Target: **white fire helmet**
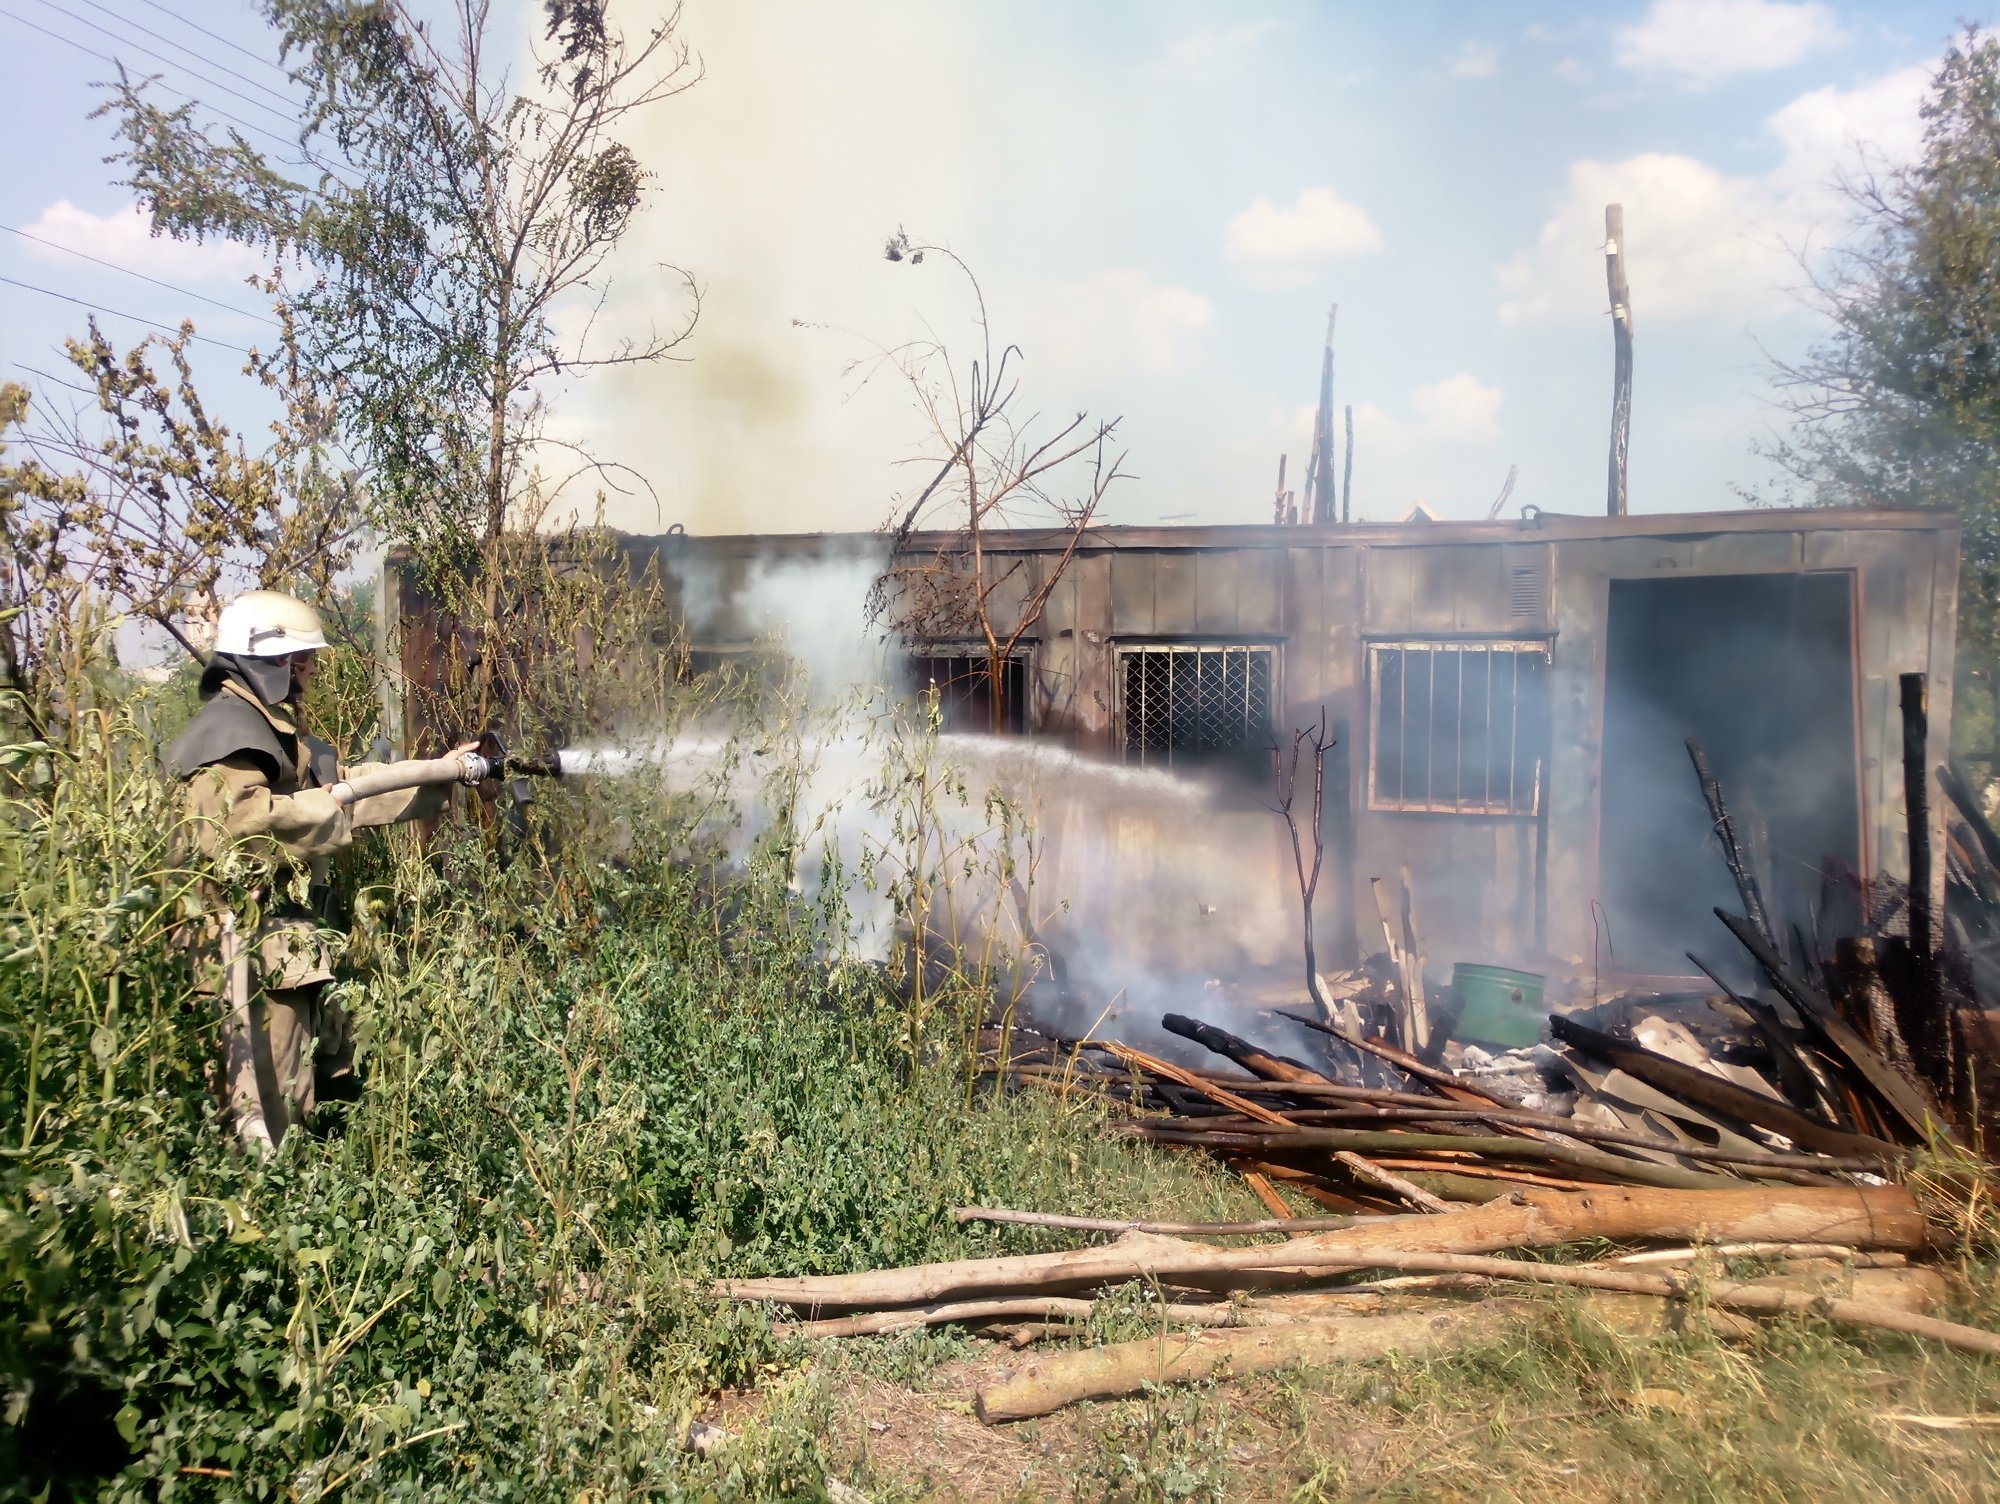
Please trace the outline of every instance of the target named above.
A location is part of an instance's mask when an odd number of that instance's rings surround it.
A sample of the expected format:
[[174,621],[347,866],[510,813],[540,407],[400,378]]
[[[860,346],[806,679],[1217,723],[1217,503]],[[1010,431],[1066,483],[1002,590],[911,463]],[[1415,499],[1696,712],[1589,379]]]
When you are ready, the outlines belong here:
[[222,610],[217,624],[214,650],[219,653],[260,658],[282,658],[294,652],[326,648],[327,643],[319,615],[310,605],[282,593],[257,589],[237,596]]

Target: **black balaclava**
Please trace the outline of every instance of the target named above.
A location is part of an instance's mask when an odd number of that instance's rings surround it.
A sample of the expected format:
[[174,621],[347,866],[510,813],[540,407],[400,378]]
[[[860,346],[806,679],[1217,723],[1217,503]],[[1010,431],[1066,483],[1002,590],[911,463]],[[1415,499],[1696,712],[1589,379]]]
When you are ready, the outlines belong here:
[[291,666],[288,659],[259,658],[248,655],[217,653],[212,655],[201,679],[200,694],[204,700],[218,692],[224,679],[235,679],[260,699],[265,705],[275,707],[285,702],[292,694]]

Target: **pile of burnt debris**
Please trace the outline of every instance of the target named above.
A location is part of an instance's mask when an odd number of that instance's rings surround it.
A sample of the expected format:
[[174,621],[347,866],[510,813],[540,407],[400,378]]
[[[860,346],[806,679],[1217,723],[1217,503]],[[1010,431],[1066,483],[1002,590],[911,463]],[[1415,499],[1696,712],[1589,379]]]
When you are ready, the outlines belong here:
[[[958,1217],[1117,1237],[1057,1251],[841,1275],[725,1282],[716,1295],[790,1308],[799,1333],[833,1338],[951,1322],[1024,1344],[1053,1336],[1089,1337],[1093,1298],[1141,1287],[1176,1336],[1040,1355],[980,1392],[976,1408],[990,1422],[1036,1415],[1078,1399],[1134,1392],[1147,1384],[1387,1353],[1421,1354],[1495,1330],[1507,1303],[1465,1294],[1528,1281],[1572,1287],[1614,1328],[1659,1331],[1664,1311],[1697,1305],[1724,1335],[1741,1334],[1748,1317],[1799,1314],[2000,1356],[2000,1334],[1928,1315],[1951,1298],[1952,1219],[1931,1215],[1913,1192],[1977,1199],[1996,1052],[1986,1000],[2000,976],[2000,840],[1951,768],[1934,770],[1946,796],[1944,912],[1936,915],[1923,680],[1902,684],[1911,868],[1903,885],[1830,882],[1812,933],[1777,933],[1719,787],[1697,745],[1689,751],[1744,913],[1716,912],[1763,979],[1757,987],[1716,986],[1680,995],[1652,992],[1548,1015],[1546,1035],[1521,1049],[1484,1051],[1452,1037],[1462,998],[1426,980],[1408,903],[1400,926],[1383,905],[1384,950],[1344,977],[1312,978],[1310,1010],[1273,1010],[1329,1045],[1311,1061],[1283,1057],[1202,1019],[1167,1014],[1164,1028],[1213,1054],[1197,1069],[1118,1043],[996,1037],[987,1076],[1003,1089],[1086,1094],[1104,1106],[1107,1132],[1215,1155],[1237,1169],[1273,1215],[1256,1223],[1124,1222],[1006,1208],[961,1208]],[[1500,1256],[1578,1244],[1594,1245],[1580,1262]]]
[[1288,1207],[1276,1185],[1336,1212],[1365,1213],[1490,1200],[1519,1185],[1571,1191],[1606,1184],[1701,1189],[1745,1181],[1829,1186],[1894,1178],[1913,1150],[1954,1144],[1980,1150],[1980,1124],[1994,1120],[1995,1019],[1981,999],[2000,1000],[2000,839],[1954,767],[1934,769],[1945,798],[1945,913],[1936,914],[1924,679],[1903,681],[1910,880],[1868,885],[1828,872],[1811,934],[1775,926],[1720,787],[1697,742],[1687,748],[1743,911],[1715,913],[1762,977],[1757,988],[1731,987],[1717,968],[1690,954],[1713,988],[1627,994],[1596,1005],[1548,1014],[1544,1042],[1493,1052],[1451,1037],[1463,999],[1426,978],[1407,902],[1400,922],[1382,905],[1384,949],[1344,976],[1311,979],[1311,1010],[1274,1010],[1329,1043],[1313,1062],[1278,1055],[1206,1020],[1168,1013],[1164,1029],[1214,1053],[1214,1069],[1190,1069],[1122,1045],[1036,1041],[989,1065],[1011,1083],[1095,1093],[1118,1108],[1113,1131],[1154,1142],[1205,1149],[1236,1164],[1276,1215]]

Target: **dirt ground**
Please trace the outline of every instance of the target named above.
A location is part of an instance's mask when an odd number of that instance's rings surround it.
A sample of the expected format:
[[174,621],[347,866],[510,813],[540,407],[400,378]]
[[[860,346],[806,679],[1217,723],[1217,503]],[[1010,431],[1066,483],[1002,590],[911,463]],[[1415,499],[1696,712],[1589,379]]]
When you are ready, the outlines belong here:
[[[1854,1348],[1826,1331],[1803,1326],[1767,1332],[1749,1346],[1700,1337],[1640,1341],[1597,1331],[1570,1306],[1524,1299],[1514,1336],[1488,1348],[1423,1362],[1393,1359],[1162,1389],[1129,1399],[1076,1405],[1035,1420],[988,1427],[973,1413],[976,1392],[1037,1356],[1004,1342],[960,1341],[958,1357],[892,1378],[837,1360],[818,1369],[829,1473],[875,1504],[897,1501],[1160,1500],[1517,1500],[1551,1504],[1617,1499],[1983,1500],[2000,1498],[2000,1376],[1909,1347]],[[714,1417],[731,1426],[751,1422],[760,1406],[755,1396],[740,1396]]]

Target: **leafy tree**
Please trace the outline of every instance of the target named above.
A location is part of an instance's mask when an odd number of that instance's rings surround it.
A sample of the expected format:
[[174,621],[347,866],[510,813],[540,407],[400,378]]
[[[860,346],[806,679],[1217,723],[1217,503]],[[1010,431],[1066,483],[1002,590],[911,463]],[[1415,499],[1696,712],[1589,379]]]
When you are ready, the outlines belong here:
[[17,426],[29,457],[0,467],[0,673],[38,733],[71,729],[80,706],[104,698],[112,634],[121,620],[142,619],[174,635],[195,654],[177,619],[202,616],[226,592],[258,584],[328,601],[356,552],[361,519],[356,481],[328,452],[329,417],[316,384],[307,378],[287,327],[273,356],[252,358],[252,368],[283,408],[272,446],[256,454],[205,406],[196,387],[187,353],[192,325],[119,351],[92,321],[87,339],[68,341],[65,355],[75,381],[50,380],[47,396],[66,391],[81,399],[66,411],[52,401],[32,423],[28,392],[16,385],[0,389],[0,433]]
[[677,10],[628,43],[601,0],[547,0],[526,84],[518,85],[497,50],[488,0],[453,0],[453,37],[443,43],[398,0],[260,0],[294,82],[305,94],[295,160],[281,160],[197,122],[194,104],[162,109],[143,82],[121,76],[107,105],[124,143],[119,158],[158,229],[181,238],[226,237],[266,249],[297,272],[297,285],[279,292],[300,333],[301,356],[334,383],[341,426],[367,464],[373,519],[387,537],[410,547],[449,606],[476,620],[475,688],[482,718],[491,699],[502,622],[509,614],[502,557],[507,532],[536,527],[573,479],[606,476],[610,467],[545,432],[547,384],[606,366],[665,360],[690,331],[699,301],[689,280],[687,320],[671,330],[601,336],[597,321],[609,295],[604,265],[643,203],[648,175],[616,133],[637,112],[695,83],[700,71],[676,36]]
[[1922,108],[1924,143],[1921,158],[1907,167],[1868,173],[1843,185],[1856,211],[1855,234],[1815,280],[1816,301],[1831,320],[1832,332],[1798,361],[1776,366],[1778,399],[1794,420],[1788,434],[1766,451],[1787,474],[1783,493],[1827,505],[1936,509],[1957,512],[1965,532],[1959,620],[1963,658],[1988,676],[2000,654],[2000,293],[2000,39],[1970,26],[1947,51]]
[[[917,463],[936,468],[914,496],[898,498],[890,521],[891,561],[871,591],[870,616],[913,646],[970,640],[982,658],[990,731],[1003,731],[1008,718],[1006,665],[1040,619],[1113,484],[1125,477],[1123,452],[1111,453],[1119,419],[1097,420],[1082,412],[1051,428],[1017,412],[1019,347],[996,348],[982,291],[969,266],[946,247],[916,243],[900,229],[885,245],[886,259],[919,267],[928,255],[951,261],[971,289],[979,349],[960,375],[950,351],[934,337],[878,353],[908,386],[924,422],[929,449]],[[1032,527],[1063,540],[1060,552],[1045,555],[1031,571],[1027,556],[993,557],[987,535],[1008,527]],[[920,531],[937,531],[943,540],[920,546],[913,538]]]

